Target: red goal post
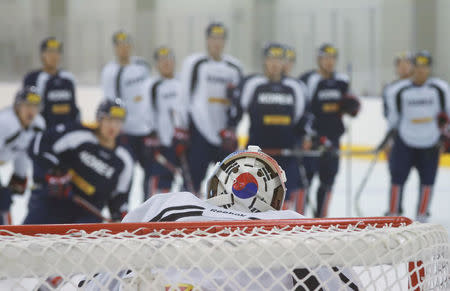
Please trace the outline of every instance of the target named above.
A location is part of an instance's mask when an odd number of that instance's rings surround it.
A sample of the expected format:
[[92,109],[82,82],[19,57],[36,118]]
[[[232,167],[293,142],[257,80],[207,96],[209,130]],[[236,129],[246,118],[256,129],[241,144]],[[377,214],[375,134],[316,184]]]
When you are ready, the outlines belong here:
[[[450,286],[450,263],[448,233],[441,225],[414,223],[406,217],[370,217],[366,218],[341,218],[278,220],[132,223],[0,226],[0,282],[0,290],[13,287],[17,290],[33,290],[41,285],[51,289],[48,278],[61,277],[61,286],[75,288],[82,280],[97,287],[92,290],[108,290],[104,281],[94,279],[97,273],[103,274],[109,284],[114,280],[125,290],[190,290],[210,290],[231,288],[245,290],[289,290],[309,287],[308,279],[316,278],[320,287],[329,288],[336,286],[348,291],[353,280],[360,290],[448,290]],[[308,270],[308,276],[299,277],[295,270]],[[342,279],[342,274],[351,279],[346,283]]]

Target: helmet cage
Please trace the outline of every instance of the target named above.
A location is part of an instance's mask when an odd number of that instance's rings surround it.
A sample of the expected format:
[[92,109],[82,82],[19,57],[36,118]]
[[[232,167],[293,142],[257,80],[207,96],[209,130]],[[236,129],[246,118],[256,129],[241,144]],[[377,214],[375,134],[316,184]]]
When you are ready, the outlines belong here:
[[[271,210],[280,210],[283,204],[286,190],[285,183],[286,179],[285,174],[277,162],[267,155],[259,151],[249,151],[245,150],[236,152],[230,155],[217,165],[212,175],[207,184],[207,200],[213,204],[227,208],[233,207],[239,210],[257,212]],[[248,198],[241,198],[234,194],[232,188],[238,176],[243,173],[249,173],[256,179],[258,188],[256,194]]]

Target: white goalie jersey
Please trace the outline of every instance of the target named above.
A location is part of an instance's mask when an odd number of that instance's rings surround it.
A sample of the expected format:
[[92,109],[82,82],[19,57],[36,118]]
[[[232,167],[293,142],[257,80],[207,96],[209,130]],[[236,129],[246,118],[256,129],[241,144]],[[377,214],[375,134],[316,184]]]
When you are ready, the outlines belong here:
[[[308,273],[307,277],[316,277],[315,282],[320,282],[322,290],[359,290],[354,288],[358,285],[355,281],[355,276],[351,275],[351,271],[336,268],[318,267],[313,270],[302,269],[288,270],[282,267],[269,267],[264,270],[260,268],[250,268],[236,273],[236,270],[229,270],[220,268],[207,276],[208,270],[194,269],[186,270],[169,267],[165,269],[158,268],[149,271],[155,279],[155,284],[150,286],[154,290],[262,290],[263,286],[272,286],[266,290],[290,290],[295,289],[294,282],[294,274],[303,273]],[[305,217],[300,214],[291,210],[281,211],[271,211],[251,213],[218,207],[200,199],[188,192],[174,192],[176,193],[159,194],[155,195],[127,215],[122,222],[153,222],[184,221],[212,221],[235,220],[264,219],[300,219]],[[125,290],[119,281],[106,274],[100,274],[87,283],[87,290],[104,290],[98,286],[107,286],[107,290]],[[122,276],[122,280],[136,281],[135,274],[124,271],[127,275]],[[147,290],[146,287],[139,286],[137,290]],[[307,286],[309,283],[301,283],[300,286]]]
[[262,219],[294,219],[303,218],[304,216],[296,212],[290,210],[280,211],[270,211],[254,213],[241,212],[230,209],[225,209],[211,204],[198,198],[194,195],[188,192],[176,192],[172,193],[154,195],[139,207],[132,211],[124,218],[122,222],[152,222],[183,221],[208,221],[239,220]]

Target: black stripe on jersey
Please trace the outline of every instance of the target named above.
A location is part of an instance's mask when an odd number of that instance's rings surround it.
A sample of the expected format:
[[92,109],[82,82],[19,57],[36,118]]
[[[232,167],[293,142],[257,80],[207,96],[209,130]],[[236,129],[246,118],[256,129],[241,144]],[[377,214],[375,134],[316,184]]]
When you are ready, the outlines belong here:
[[203,212],[204,211],[188,211],[186,212],[179,212],[168,215],[160,219],[159,222],[176,221],[182,218],[196,216],[202,216]]
[[20,130],[18,131],[14,134],[5,140],[5,143],[6,145],[12,142],[16,139],[17,139],[21,132]]
[[[115,91],[116,95],[115,98],[122,98],[121,93],[120,83],[123,71],[125,67],[123,66],[121,66],[117,74],[116,78],[115,87]],[[110,96],[105,96],[108,97]]]
[[400,114],[402,113],[401,102],[401,95],[405,90],[410,88],[414,86],[413,85],[409,85],[405,87],[401,89],[400,89],[396,95],[396,102],[397,110],[398,114]]
[[159,79],[161,80],[156,81],[151,88],[151,92],[150,90],[151,96],[151,100],[150,100],[152,104],[154,109],[156,110],[157,109],[156,106],[157,90],[159,86],[163,81],[163,79]]
[[191,96],[195,90],[197,85],[198,76],[199,66],[203,63],[208,61],[208,58],[205,57],[198,60],[193,67],[192,76],[190,86],[190,93],[189,95]]
[[226,63],[237,70],[240,78],[241,78],[242,74],[242,70],[235,64],[229,61],[225,61]]
[[206,208],[196,205],[184,205],[180,206],[168,207],[164,209],[157,215],[148,222],[153,222],[160,221],[160,220],[164,215],[166,213],[170,211],[177,210],[184,210],[189,209],[191,210],[196,209],[203,210]]
[[446,105],[445,102],[445,95],[442,89],[434,84],[430,84],[430,86],[434,88],[438,91],[439,97],[439,99],[441,111],[445,112]]

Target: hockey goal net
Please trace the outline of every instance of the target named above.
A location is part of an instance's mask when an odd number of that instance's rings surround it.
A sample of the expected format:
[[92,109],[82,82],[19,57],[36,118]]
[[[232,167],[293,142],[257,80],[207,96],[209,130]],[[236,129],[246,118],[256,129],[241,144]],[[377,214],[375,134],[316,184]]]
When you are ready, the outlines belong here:
[[413,223],[405,217],[368,218],[230,221],[111,224],[4,226],[0,228],[0,290],[227,290],[450,290],[449,244],[447,231],[441,225]]

